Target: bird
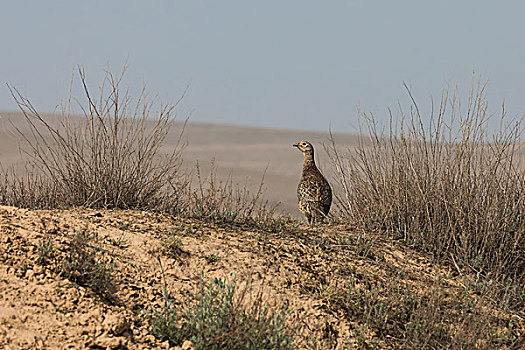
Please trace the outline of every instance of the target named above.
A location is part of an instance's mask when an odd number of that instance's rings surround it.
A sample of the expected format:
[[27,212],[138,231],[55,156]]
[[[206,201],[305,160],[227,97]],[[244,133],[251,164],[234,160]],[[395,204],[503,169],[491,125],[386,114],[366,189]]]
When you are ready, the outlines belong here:
[[332,198],[332,191],[330,185],[315,164],[314,155],[314,149],[311,143],[306,141],[301,141],[292,145],[297,148],[303,153],[304,158],[301,178],[297,189],[298,203],[299,210],[304,214],[309,224],[312,225],[318,221],[322,222],[324,218],[328,215],[331,206]]

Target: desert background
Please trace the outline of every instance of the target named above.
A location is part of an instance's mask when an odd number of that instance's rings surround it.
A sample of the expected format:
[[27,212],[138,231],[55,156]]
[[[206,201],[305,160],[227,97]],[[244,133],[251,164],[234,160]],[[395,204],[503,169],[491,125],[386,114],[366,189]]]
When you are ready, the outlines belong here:
[[[525,67],[524,2],[464,1],[324,1],[158,1],[122,0],[60,1],[3,1],[0,17],[0,349],[179,350],[350,350],[525,349]],[[334,197],[329,215],[309,225],[298,210],[296,192],[304,156],[291,144],[308,140],[314,145],[317,165],[332,186]],[[317,207],[316,198],[328,198],[319,181],[304,190],[306,207]]]
[[[235,194],[221,191],[204,180],[210,191],[199,198],[199,191],[190,193],[174,212],[162,202],[141,210],[112,206],[65,206],[42,197],[52,195],[25,166],[27,139],[53,154],[55,145],[40,121],[31,128],[20,112],[0,113],[0,160],[4,176],[0,192],[5,202],[20,200],[28,205],[0,205],[0,345],[7,349],[164,349],[188,350],[223,349],[421,349],[452,348],[521,349],[525,341],[525,325],[522,308],[523,285],[497,282],[475,270],[460,249],[450,255],[437,258],[436,251],[464,232],[476,232],[489,242],[476,258],[482,265],[499,270],[489,259],[501,264],[514,274],[522,265],[507,265],[499,256],[519,263],[522,235],[512,230],[515,250],[482,229],[462,230],[473,221],[480,227],[494,228],[493,213],[501,210],[503,222],[509,218],[507,206],[483,206],[486,187],[502,203],[513,203],[522,191],[508,180],[516,173],[508,154],[518,155],[508,142],[494,159],[486,148],[487,158],[475,158],[478,148],[468,141],[457,142],[464,157],[457,158],[454,149],[428,148],[416,137],[423,129],[412,129],[412,139],[374,135],[374,148],[358,135],[332,133],[343,161],[358,151],[367,157],[354,159],[365,172],[354,172],[356,178],[345,179],[353,190],[340,212],[335,204],[329,221],[308,226],[297,210],[296,187],[301,173],[302,155],[291,144],[304,139],[315,144],[318,164],[331,183],[336,197],[341,193],[334,167],[323,146],[331,141],[328,133],[191,122],[176,122],[156,155],[161,156],[176,148],[183,130],[183,162],[178,177],[198,183],[196,163],[204,179],[217,168],[217,180],[256,192],[265,171],[263,200],[278,206],[277,212],[243,211],[250,203],[227,207]],[[479,159],[482,169],[492,169],[489,164],[510,165],[497,182],[492,171],[480,178],[468,171],[438,178],[441,182],[426,191],[434,191],[431,198],[420,186],[444,169],[460,170],[471,159]],[[476,178],[479,195],[474,203],[467,184],[456,190],[446,190],[458,178],[468,184]],[[59,128],[64,115],[41,115],[44,121]],[[437,217],[425,208],[445,204],[448,211]],[[413,244],[421,237],[435,245],[434,250]],[[409,242],[405,225],[416,222],[415,235]],[[111,130],[114,119],[107,117],[96,122]],[[444,228],[436,235],[423,226],[429,223]],[[66,156],[83,149],[74,140]],[[71,127],[87,117],[69,116]],[[501,178],[513,192],[500,191]],[[99,179],[101,175],[86,168],[86,175]],[[465,136],[472,130],[472,122],[461,129]],[[464,246],[476,245],[478,237],[473,236]],[[37,182],[16,182],[27,175]],[[516,222],[520,224],[520,206],[516,207]],[[449,214],[455,210],[461,212],[459,220]],[[345,165],[347,173],[355,170],[350,162]],[[370,182],[373,186],[364,191],[361,186]],[[391,208],[398,208],[390,223]],[[473,108],[480,116],[484,109]]]
[[[183,154],[183,170],[195,175],[198,162],[203,177],[210,174],[212,161],[217,169],[218,181],[226,181],[231,174],[233,181],[241,186],[246,185],[252,191],[256,191],[264,175],[265,198],[273,205],[278,205],[278,212],[300,218],[301,215],[297,208],[296,188],[300,178],[303,156],[292,144],[304,140],[312,142],[315,148],[317,165],[336,189],[337,183],[322,144],[329,144],[329,133],[293,130],[195,122],[190,119],[185,126],[182,140],[186,145]],[[12,166],[23,172],[24,156],[20,151],[26,143],[15,128],[28,133],[27,121],[20,112],[0,112],[0,164],[6,169]],[[176,121],[162,148],[166,153],[173,149],[178,141],[184,123]],[[333,131],[334,138],[342,150],[355,145],[358,139],[355,135]],[[60,115],[47,115],[48,119],[56,121],[60,119]]]

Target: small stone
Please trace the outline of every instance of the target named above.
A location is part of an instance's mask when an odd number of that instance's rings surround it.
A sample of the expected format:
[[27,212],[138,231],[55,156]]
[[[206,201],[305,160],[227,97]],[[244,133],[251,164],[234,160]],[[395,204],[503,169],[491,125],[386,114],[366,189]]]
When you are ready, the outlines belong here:
[[153,335],[149,334],[147,335],[146,335],[145,339],[150,343],[154,343],[156,342],[156,338]]
[[130,323],[123,316],[116,314],[107,314],[103,322],[103,328],[113,334],[118,336],[131,332]]
[[103,328],[101,325],[96,325],[95,328],[95,334],[101,335],[100,334],[104,333]]
[[190,340],[186,340],[186,342],[185,340],[181,346],[181,349],[184,350],[192,350],[194,349],[193,344]]
[[113,337],[105,335],[98,337],[87,345],[91,348],[117,349],[127,348],[126,342],[127,343],[126,339],[121,337]]

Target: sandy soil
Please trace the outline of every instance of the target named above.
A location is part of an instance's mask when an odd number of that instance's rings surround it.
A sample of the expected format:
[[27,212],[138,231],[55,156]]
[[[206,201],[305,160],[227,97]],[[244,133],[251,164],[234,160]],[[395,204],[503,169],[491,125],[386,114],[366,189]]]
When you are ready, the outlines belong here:
[[[329,294],[354,275],[359,282],[386,283],[395,276],[402,276],[405,282],[423,293],[438,280],[446,284],[451,298],[462,295],[461,279],[450,269],[433,264],[431,257],[393,246],[386,241],[371,240],[370,253],[363,254],[358,245],[341,244],[343,238],[357,238],[352,227],[341,226],[297,227],[288,233],[274,234],[250,231],[241,227],[216,225],[146,212],[126,211],[98,211],[85,209],[36,211],[0,206],[0,349],[163,349],[169,347],[167,342],[160,342],[149,334],[144,312],[162,305],[162,286],[166,285],[178,306],[182,306],[187,292],[194,293],[204,273],[205,279],[228,276],[234,271],[240,283],[251,283],[255,291],[262,289],[266,303],[277,307],[287,301],[294,312],[293,321],[303,325],[297,348],[307,348],[307,340],[317,335],[320,349],[355,348],[357,340],[351,331],[359,324],[334,312],[330,302]],[[110,299],[102,297],[91,289],[72,282],[60,274],[60,262],[69,253],[72,236],[81,231],[97,234],[90,244],[100,256],[111,260],[111,278],[115,291]],[[180,250],[176,255],[166,253],[167,242],[174,238],[181,241]],[[43,242],[51,242],[52,249],[46,262],[39,261]],[[501,314],[501,322],[504,326],[512,316]],[[514,331],[523,334],[523,321]]]

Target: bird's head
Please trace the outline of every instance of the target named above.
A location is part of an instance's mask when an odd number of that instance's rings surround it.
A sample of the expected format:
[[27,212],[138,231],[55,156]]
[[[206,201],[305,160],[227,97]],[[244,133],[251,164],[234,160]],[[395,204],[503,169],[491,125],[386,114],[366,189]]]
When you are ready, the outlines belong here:
[[293,146],[298,148],[303,154],[313,154],[313,147],[309,142],[305,141],[301,141],[299,142],[293,145]]

